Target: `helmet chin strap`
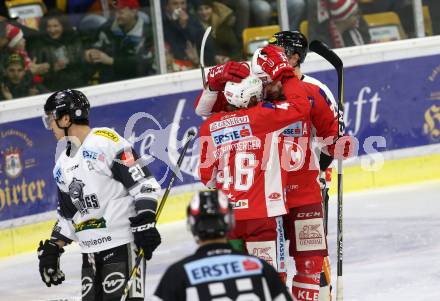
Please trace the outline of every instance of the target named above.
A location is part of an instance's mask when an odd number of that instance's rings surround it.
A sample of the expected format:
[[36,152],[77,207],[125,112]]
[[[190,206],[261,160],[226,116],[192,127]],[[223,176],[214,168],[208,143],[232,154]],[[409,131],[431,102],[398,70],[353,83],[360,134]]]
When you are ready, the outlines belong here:
[[61,127],[58,122],[60,120],[55,120],[56,124],[59,129],[63,129],[64,131],[64,136],[65,136],[67,140],[66,151],[66,155],[69,156],[70,156],[71,150],[71,146],[72,144],[68,137],[69,137],[68,133],[68,129],[70,128],[73,123],[71,122],[70,121],[70,125],[66,127]]

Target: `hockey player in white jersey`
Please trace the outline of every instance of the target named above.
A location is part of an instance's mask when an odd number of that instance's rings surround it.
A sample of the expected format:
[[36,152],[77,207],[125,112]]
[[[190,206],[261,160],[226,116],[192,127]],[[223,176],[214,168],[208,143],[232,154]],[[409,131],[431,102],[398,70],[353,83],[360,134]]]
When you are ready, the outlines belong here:
[[[62,284],[64,275],[60,268],[60,256],[64,252],[63,247],[73,241],[79,242],[82,254],[82,301],[120,300],[126,280],[133,266],[137,250],[142,247],[145,254],[144,259],[150,260],[153,252],[161,242],[161,237],[155,226],[155,215],[160,186],[154,177],[142,163],[130,143],[110,128],[89,128],[89,103],[85,95],[80,91],[67,89],[56,92],[48,98],[44,107],[45,114],[43,118],[46,128],[52,131],[58,141],[68,139],[68,147],[57,159],[53,173],[58,189],[58,220],[54,227],[50,240],[41,241],[38,248],[39,268],[42,279],[47,286]],[[141,262],[141,270],[137,274],[127,300],[144,300],[145,262]]]

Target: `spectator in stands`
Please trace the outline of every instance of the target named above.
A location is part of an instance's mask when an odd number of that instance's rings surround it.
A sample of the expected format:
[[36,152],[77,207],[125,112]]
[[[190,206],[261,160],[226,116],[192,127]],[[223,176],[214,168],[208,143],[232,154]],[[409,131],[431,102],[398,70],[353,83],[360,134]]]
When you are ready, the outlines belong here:
[[96,0],[72,0],[68,1],[50,0],[45,0],[46,7],[49,9],[57,9],[65,13],[70,14],[81,14],[89,12],[98,13],[102,11],[102,1],[106,5],[111,6],[111,0],[106,1]]
[[347,47],[368,44],[371,40],[367,23],[364,19],[359,9],[358,0],[308,0],[308,10],[309,32],[310,40],[318,39],[324,42],[333,48]]
[[[172,53],[175,59],[189,63],[195,68],[199,65],[199,51],[204,32],[203,28],[197,17],[188,12],[186,0],[166,0],[165,4],[163,20],[165,41],[170,45]],[[205,48],[205,65],[215,65],[213,43],[211,37],[207,41]]]
[[[241,37],[242,37],[242,33],[244,29],[250,26],[250,0],[216,0],[232,9],[234,14],[240,16],[236,20],[234,28],[235,33],[238,38],[240,43],[242,42]],[[197,1],[199,0],[194,0]]]
[[270,24],[270,20],[272,16],[272,7],[269,0],[249,0],[250,10],[250,16],[251,24],[250,22],[251,27],[264,26]]
[[[299,31],[300,28],[299,28],[301,20],[302,20],[306,10],[306,0],[287,0],[287,5],[289,21],[290,30],[294,30]],[[272,6],[275,10],[276,8],[277,1],[272,0]]]
[[0,89],[0,100],[9,100],[15,98],[30,96],[35,95],[42,93],[49,92],[46,88],[39,83],[33,82],[31,73],[25,70],[25,62],[22,56],[17,53],[12,53],[8,58],[5,67],[5,76],[1,84]]
[[53,91],[69,88],[75,88],[83,86],[86,82],[84,80],[84,51],[81,40],[69,21],[68,17],[57,10],[49,12],[41,21],[40,26],[41,37],[38,40],[33,48],[32,55],[37,61],[47,63],[50,67],[49,72],[44,75],[44,82],[46,87]]
[[[305,12],[306,4],[305,0],[286,0],[287,10],[288,12],[289,26],[291,30],[299,30],[299,25],[302,18]],[[271,7],[270,13],[270,17],[273,17],[273,12],[277,12],[278,10],[277,4],[277,0],[267,0]],[[254,20],[260,18],[258,11],[253,12]],[[270,23],[268,22],[261,25],[266,25]],[[258,22],[256,24],[260,26]],[[270,19],[267,20],[270,21]]]
[[5,1],[1,1],[0,4],[0,18],[5,17],[5,19],[8,15],[8,14],[6,6]]
[[8,43],[8,40],[6,34],[6,25],[7,25],[6,21],[0,20],[0,50],[4,49]]
[[423,0],[423,4],[428,6],[430,12],[432,23],[433,31],[433,35],[439,35],[440,33],[440,1],[436,0]]
[[93,48],[85,50],[85,60],[91,64],[95,64],[100,72],[100,82],[107,82],[117,80],[121,80],[154,74],[155,72],[153,65],[154,59],[154,43],[152,29],[150,25],[145,23],[143,19],[138,16],[138,10],[140,6],[138,0],[118,0],[115,4],[115,18],[106,23],[100,31],[98,35],[98,39],[92,46]]
[[397,14],[401,22],[403,28],[405,32],[409,38],[415,37],[415,32],[413,12],[412,0],[402,0],[398,1],[394,0],[376,0],[372,1],[365,1],[360,3],[361,8],[364,14],[372,14],[386,12],[393,12]]
[[172,52],[171,53],[171,48],[169,44],[165,42],[165,54],[166,58],[167,72],[171,72],[170,73],[174,72],[185,71],[193,69],[194,67],[192,63],[188,61],[183,61],[175,58]]
[[[240,20],[244,14],[248,18],[250,13],[250,27],[261,26],[266,26],[270,24],[272,20],[274,12],[277,12],[277,0],[247,0],[248,4],[247,6],[238,7],[238,9],[234,11],[239,13]],[[306,4],[305,0],[286,0],[287,9],[288,13],[289,23],[291,30],[299,30],[299,24],[303,15],[305,11]],[[227,6],[229,2],[235,2],[232,0],[224,0]]]
[[[68,1],[50,0],[44,0],[47,8],[52,9],[58,9],[68,14],[81,14],[90,13],[99,14],[103,14],[103,11],[107,10],[112,7],[112,3],[119,1],[117,0],[109,0],[105,1],[101,0],[72,0]],[[149,0],[139,0],[140,5],[143,7],[149,5]]]
[[31,72],[32,74],[37,76],[46,74],[49,69],[49,64],[45,63],[36,63],[36,60],[31,60],[27,51],[26,46],[26,40],[24,37],[23,31],[18,27],[11,24],[7,24],[6,29],[8,43],[7,45],[10,51],[11,52],[18,53],[23,58],[25,65],[25,70]]
[[8,50],[7,45],[8,44],[7,33],[6,26],[7,28],[7,22],[2,20],[0,20],[0,80],[2,79],[4,71],[3,69],[4,63],[8,54],[7,55]]
[[197,14],[202,25],[205,30],[208,26],[212,26],[212,30],[211,34],[213,38],[216,52],[215,58],[216,64],[222,64],[230,60],[236,61],[241,60],[241,50],[239,46],[240,44],[234,30],[236,18],[232,10],[225,5],[219,2],[211,0],[201,0],[197,7]]

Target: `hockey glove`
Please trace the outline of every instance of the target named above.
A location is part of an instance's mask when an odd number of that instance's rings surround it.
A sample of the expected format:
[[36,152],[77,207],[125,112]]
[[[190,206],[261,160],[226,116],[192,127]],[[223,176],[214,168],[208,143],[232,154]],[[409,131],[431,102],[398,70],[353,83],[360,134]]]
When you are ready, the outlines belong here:
[[338,139],[334,145],[334,149],[331,149],[331,146],[327,147],[329,148],[329,152],[333,152],[334,158],[336,159],[340,159],[344,160],[354,156],[358,151],[358,146],[359,148],[358,142],[355,137],[350,136],[348,135],[344,135]]
[[228,81],[239,83],[243,79],[247,77],[250,73],[249,66],[243,62],[238,62],[230,61],[223,64],[217,65],[210,69],[208,75],[208,84],[211,91],[223,91],[226,83]]
[[283,78],[295,77],[294,68],[289,63],[288,59],[284,52],[282,48],[272,45],[268,45],[261,50],[262,55],[257,58],[257,64],[261,66],[262,70],[268,74],[273,81],[283,80]]
[[158,231],[155,226],[155,214],[147,211],[148,212],[143,212],[134,217],[129,218],[131,225],[135,243],[138,248],[142,248],[144,251],[144,256],[146,260],[151,260],[153,251],[160,245],[161,241],[161,237]]
[[59,248],[55,242],[48,240],[44,240],[46,242],[40,241],[38,249],[37,248],[39,263],[39,270],[42,280],[49,288],[52,284],[57,285],[62,283],[65,279],[65,275],[60,269],[59,265],[60,257],[64,250],[63,248]]

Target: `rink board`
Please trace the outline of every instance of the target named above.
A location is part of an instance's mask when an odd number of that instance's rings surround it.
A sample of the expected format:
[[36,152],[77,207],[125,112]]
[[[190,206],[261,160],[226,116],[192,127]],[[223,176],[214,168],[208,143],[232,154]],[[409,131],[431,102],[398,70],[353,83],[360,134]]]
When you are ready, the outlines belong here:
[[[440,179],[440,154],[430,155],[393,160],[387,160],[379,171],[367,171],[357,165],[344,168],[343,177],[343,182],[344,192],[358,191],[389,186],[396,186],[413,183],[431,180]],[[39,241],[47,239],[55,220],[51,220],[42,222],[0,230],[0,257],[9,256],[24,252],[35,251]],[[189,201],[193,197],[193,192],[187,192],[169,197],[163,211],[160,223],[165,223],[184,219],[186,214],[186,207]],[[337,175],[334,170],[330,191],[331,195],[335,195],[337,190]]]
[[[371,144],[374,150],[393,155],[403,149],[404,156],[397,158],[390,155],[382,168],[377,171],[365,171],[355,162],[349,163],[344,172],[344,190],[349,191],[421,181],[440,177],[438,168],[440,161],[438,148],[432,147],[440,143],[440,75],[439,37],[343,49],[338,51],[346,65],[345,115],[348,132],[358,138],[361,144],[360,155],[365,155],[366,150],[363,146],[372,135],[385,137],[386,146],[376,143]],[[43,129],[40,119],[42,104],[47,96],[38,96],[30,98],[0,103],[0,149],[2,155],[0,161],[0,230],[0,257],[35,249],[37,241],[48,236],[53,220],[47,221],[49,213],[56,208],[56,189],[51,171],[55,158],[53,154],[56,146],[51,133]],[[111,126],[126,137],[131,138],[135,148],[150,163],[148,167],[165,188],[170,178],[170,167],[175,163],[187,132],[192,129],[196,130],[203,120],[193,113],[194,100],[201,86],[199,70],[84,88],[92,103],[92,126]],[[198,143],[191,146],[183,162],[181,176],[175,183],[183,193],[176,194],[168,200],[161,223],[183,218],[185,207],[192,194],[191,184],[197,183]],[[337,83],[334,70],[312,53],[307,59],[304,71],[328,84],[336,96]],[[408,54],[408,47],[420,49]],[[156,156],[150,155],[153,149]]]

